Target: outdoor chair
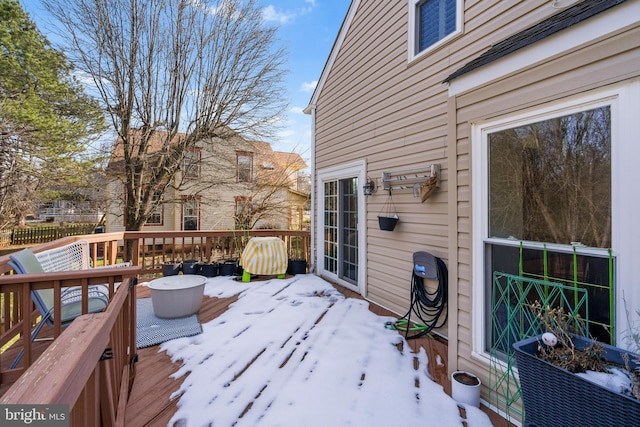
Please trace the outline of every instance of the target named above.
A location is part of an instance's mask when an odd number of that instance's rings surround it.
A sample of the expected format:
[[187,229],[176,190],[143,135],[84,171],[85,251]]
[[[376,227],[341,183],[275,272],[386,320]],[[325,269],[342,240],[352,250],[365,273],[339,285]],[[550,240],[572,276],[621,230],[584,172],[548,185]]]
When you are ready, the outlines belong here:
[[[27,249],[11,254],[9,264],[18,274],[41,273],[56,271],[65,271],[65,269],[58,269],[51,262],[51,252],[56,251],[60,252],[58,248],[35,255],[31,250]],[[55,322],[54,303],[54,289],[48,289],[31,291],[32,300],[42,317],[31,332],[31,341],[35,341],[39,332],[45,324],[52,328]],[[82,287],[77,287],[61,288],[61,304],[60,323],[62,327],[66,327],[76,318],[82,314]],[[109,290],[107,285],[91,285],[88,289],[88,313],[95,313],[103,311],[107,307],[109,300]],[[89,265],[67,262],[62,262],[59,266],[67,267],[67,271],[86,269]],[[22,349],[10,367],[15,369],[23,354]],[[48,269],[43,268],[43,264],[36,255],[41,255]],[[129,263],[116,264],[116,267],[128,266]],[[107,268],[115,266],[107,266],[99,268]]]

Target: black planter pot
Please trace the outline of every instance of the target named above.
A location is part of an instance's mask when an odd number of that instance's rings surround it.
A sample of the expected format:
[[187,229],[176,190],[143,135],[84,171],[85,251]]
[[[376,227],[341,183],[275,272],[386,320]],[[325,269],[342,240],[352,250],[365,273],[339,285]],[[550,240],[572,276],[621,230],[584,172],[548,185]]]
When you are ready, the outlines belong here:
[[217,263],[199,263],[198,266],[197,270],[197,274],[199,274],[206,277],[214,277],[218,276],[218,272],[219,266]]
[[197,270],[198,261],[196,260],[184,260],[182,264],[182,268],[183,274],[196,274]]
[[219,275],[222,276],[231,276],[235,274],[236,270],[236,263],[238,263],[234,260],[228,260],[219,264]]
[[162,270],[163,276],[171,276],[178,275],[182,269],[182,264],[180,263],[163,263],[162,266]]
[[395,228],[398,222],[399,218],[396,216],[391,217],[385,216],[378,216],[379,228],[382,230],[389,231],[393,231]]
[[[627,395],[611,390],[543,360],[538,357],[538,346],[542,337],[538,336],[517,342],[513,346],[516,358],[525,413],[525,426],[579,426],[583,427],[616,426],[640,426],[640,401]],[[640,366],[637,361],[637,355],[622,349],[605,344],[601,344],[605,347],[601,359],[607,364],[625,366],[624,358],[628,358],[630,369],[636,369]],[[586,349],[592,341],[586,338],[577,336],[572,339],[576,350]]]
[[298,274],[307,274],[307,264],[306,259],[294,258],[296,259],[289,259],[288,262],[287,274],[295,275]]

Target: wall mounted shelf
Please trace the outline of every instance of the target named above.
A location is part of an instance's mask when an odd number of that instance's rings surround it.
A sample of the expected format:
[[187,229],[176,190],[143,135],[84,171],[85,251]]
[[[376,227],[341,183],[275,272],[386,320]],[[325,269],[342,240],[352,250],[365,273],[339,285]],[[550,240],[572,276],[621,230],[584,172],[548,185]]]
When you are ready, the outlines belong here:
[[420,192],[416,195],[416,189],[419,189],[422,184],[426,184],[434,175],[437,180],[435,186],[436,188],[440,188],[440,164],[431,164],[423,167],[401,170],[397,171],[383,172],[382,177],[383,190],[401,190],[410,189],[414,191],[414,195],[418,197]]

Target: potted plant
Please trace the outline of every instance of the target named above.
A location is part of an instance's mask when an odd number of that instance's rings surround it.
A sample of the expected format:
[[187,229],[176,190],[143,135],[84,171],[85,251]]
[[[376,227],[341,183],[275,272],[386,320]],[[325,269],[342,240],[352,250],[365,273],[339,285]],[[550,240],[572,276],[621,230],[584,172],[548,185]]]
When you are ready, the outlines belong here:
[[219,264],[214,262],[210,263],[207,262],[203,263],[199,263],[197,269],[197,274],[207,277],[214,277],[218,276]]
[[223,261],[219,264],[219,274],[222,276],[242,276],[243,270],[242,266],[239,265],[239,261],[236,259],[231,259]]
[[291,241],[290,244],[288,256],[287,274],[295,275],[298,274],[307,274],[307,262],[302,246],[302,242],[299,240],[296,241]]
[[525,413],[525,425],[546,426],[554,425],[568,426],[640,425],[640,392],[638,388],[640,364],[637,355],[625,350],[574,334],[575,328],[568,316],[561,309],[541,308],[538,302],[531,306],[547,331],[543,334],[517,342],[513,346],[515,353]]
[[480,408],[480,396],[481,380],[475,375],[465,371],[454,371],[451,376],[452,387],[451,392],[451,397],[457,402]]
[[396,210],[395,205],[392,200],[391,190],[389,190],[389,195],[378,216],[379,228],[386,231],[393,231],[395,228],[399,220]]
[[184,260],[182,264],[182,268],[183,274],[196,274],[196,272],[198,261],[195,259],[191,259],[189,260]]
[[178,275],[182,269],[182,264],[179,262],[163,262],[162,265],[162,270],[163,276],[169,276]]

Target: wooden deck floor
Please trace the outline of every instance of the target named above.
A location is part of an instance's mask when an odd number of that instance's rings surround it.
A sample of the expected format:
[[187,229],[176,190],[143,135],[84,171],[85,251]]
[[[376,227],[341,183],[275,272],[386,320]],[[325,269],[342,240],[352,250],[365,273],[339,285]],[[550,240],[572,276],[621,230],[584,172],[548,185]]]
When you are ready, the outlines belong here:
[[[126,411],[126,425],[133,427],[166,427],[177,409],[178,396],[171,400],[171,395],[180,388],[182,379],[176,380],[169,377],[181,367],[179,362],[172,363],[168,355],[164,352],[159,352],[159,345],[138,350],[139,359],[136,370],[136,375]],[[447,360],[447,348],[446,341],[440,339],[423,338],[408,341],[413,351],[417,351],[420,346],[424,347],[430,360]],[[237,297],[222,299],[211,298],[205,297],[199,315],[202,323],[206,323],[224,312]],[[441,385],[447,393],[451,394],[451,384],[447,373],[448,369],[446,364],[429,363],[429,374]],[[496,427],[508,426],[505,420],[496,414],[483,407]],[[370,303],[370,310],[377,315],[386,316],[397,316],[383,308]],[[362,298],[358,294],[340,286],[333,285],[348,298]],[[138,293],[138,297],[145,297],[149,296],[147,288],[142,287]]]
[[[135,377],[126,410],[125,425],[129,427],[155,426],[167,426],[177,409],[178,396],[171,399],[172,394],[178,390],[184,378],[177,380],[170,377],[180,366],[180,362],[172,362],[169,356],[156,345],[138,350],[138,360]],[[413,351],[417,352],[420,346],[425,348],[429,361],[441,360],[443,364],[429,363],[428,370],[432,378],[441,385],[447,393],[451,394],[451,385],[446,364],[448,358],[446,341],[442,339],[423,338],[407,341]],[[212,298],[204,297],[199,316],[202,323],[207,323],[226,311],[231,303],[237,300],[237,296],[229,298]],[[508,425],[506,421],[498,415],[483,406],[482,408],[490,417],[495,427],[504,427]],[[386,316],[397,316],[383,308],[370,303],[370,310],[377,315]],[[334,285],[345,297],[362,299],[360,295],[340,286]],[[150,297],[150,290],[144,286],[138,286],[137,298]],[[18,350],[12,350],[11,353],[5,353],[1,361],[4,366],[13,360],[13,352]],[[45,341],[35,347],[36,354],[42,353],[51,341]],[[43,328],[43,337],[47,334],[46,328]],[[6,389],[0,389],[0,396],[4,393]]]

